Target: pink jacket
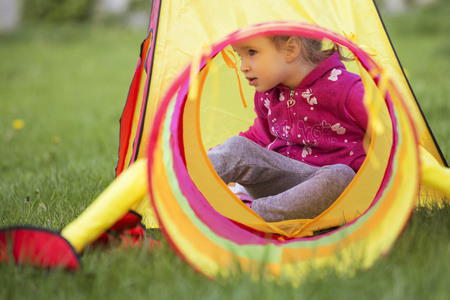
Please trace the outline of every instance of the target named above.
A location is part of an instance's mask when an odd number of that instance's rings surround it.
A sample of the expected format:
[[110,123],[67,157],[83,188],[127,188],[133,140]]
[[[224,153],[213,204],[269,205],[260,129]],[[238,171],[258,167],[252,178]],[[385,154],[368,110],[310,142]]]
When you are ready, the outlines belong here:
[[253,125],[245,132],[241,132],[240,135],[246,137],[262,146],[294,159],[301,161],[314,166],[321,166],[340,163],[345,164],[357,171],[360,167],[366,155],[363,146],[363,140],[367,123],[367,115],[363,102],[364,88],[359,76],[347,71],[344,65],[339,59],[337,52],[324,61],[302,80],[299,86],[292,91],[284,85],[279,85],[266,92],[256,92],[254,97],[256,117]]

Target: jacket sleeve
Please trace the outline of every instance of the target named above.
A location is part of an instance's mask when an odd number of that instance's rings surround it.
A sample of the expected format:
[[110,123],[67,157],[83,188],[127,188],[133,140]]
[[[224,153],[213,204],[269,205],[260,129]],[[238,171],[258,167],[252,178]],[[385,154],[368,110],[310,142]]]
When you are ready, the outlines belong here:
[[259,101],[258,93],[255,93],[254,101],[256,117],[252,126],[250,126],[248,130],[244,132],[240,132],[239,135],[247,138],[260,145],[260,146],[265,147],[271,143],[275,138],[270,131],[268,119],[267,120],[268,109]]
[[366,131],[368,123],[368,115],[367,111],[363,102],[364,98],[364,88],[363,84],[361,80],[359,80],[349,89],[348,95],[345,101],[345,110],[348,117],[354,121],[361,127]]

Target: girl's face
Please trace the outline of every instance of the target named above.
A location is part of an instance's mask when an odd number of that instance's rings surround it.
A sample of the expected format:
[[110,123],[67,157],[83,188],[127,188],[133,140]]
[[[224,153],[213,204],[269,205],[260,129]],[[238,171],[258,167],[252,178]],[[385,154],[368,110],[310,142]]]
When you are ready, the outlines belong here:
[[249,82],[249,85],[254,87],[259,92],[264,92],[274,87],[279,84],[285,84],[288,79],[286,70],[287,68],[287,64],[285,52],[282,48],[278,49],[270,37],[258,37],[253,39],[245,41],[232,45],[233,49],[241,57],[241,66],[240,70],[244,73],[245,77]]

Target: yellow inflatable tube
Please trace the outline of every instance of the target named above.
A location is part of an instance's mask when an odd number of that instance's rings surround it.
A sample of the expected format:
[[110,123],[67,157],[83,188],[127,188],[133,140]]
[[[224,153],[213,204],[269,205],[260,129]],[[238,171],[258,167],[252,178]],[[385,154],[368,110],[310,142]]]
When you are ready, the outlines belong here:
[[85,246],[94,241],[104,232],[108,229],[127,212],[128,212],[133,205],[142,200],[148,192],[147,165],[147,159],[140,159],[133,164],[126,170],[111,184],[98,197],[79,217],[69,224],[61,231],[61,235],[66,238],[78,253],[82,252]]

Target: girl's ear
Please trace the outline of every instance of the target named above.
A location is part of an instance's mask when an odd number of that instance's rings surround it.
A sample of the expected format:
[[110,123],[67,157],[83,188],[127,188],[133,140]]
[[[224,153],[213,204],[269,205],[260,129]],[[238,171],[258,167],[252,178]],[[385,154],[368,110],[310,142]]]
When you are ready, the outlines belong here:
[[295,60],[300,55],[301,47],[301,43],[299,38],[294,36],[292,36],[287,40],[285,45],[286,47],[286,58],[287,62],[291,62]]

